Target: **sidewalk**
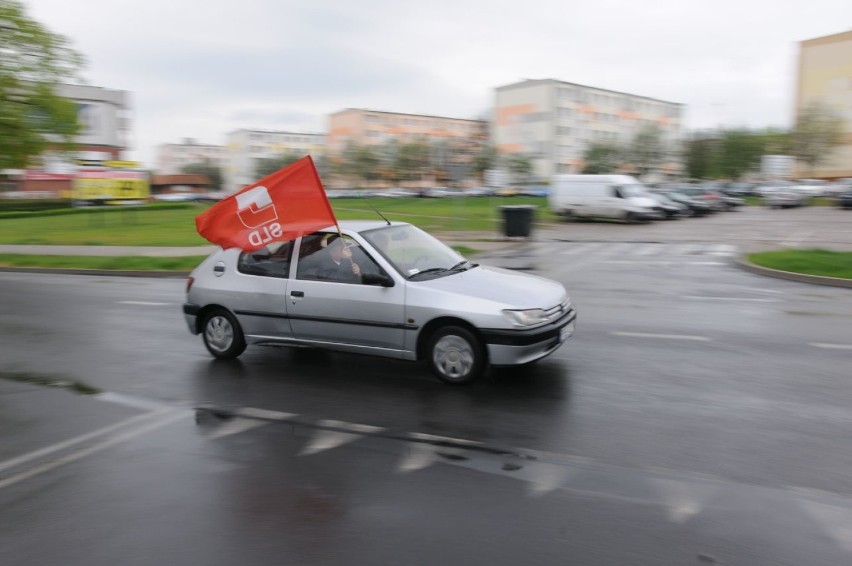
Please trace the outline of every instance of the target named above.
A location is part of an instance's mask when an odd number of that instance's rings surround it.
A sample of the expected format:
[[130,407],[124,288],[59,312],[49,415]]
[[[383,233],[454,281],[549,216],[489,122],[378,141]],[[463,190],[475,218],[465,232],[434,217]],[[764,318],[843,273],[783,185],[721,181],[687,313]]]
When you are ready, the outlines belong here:
[[215,250],[217,246],[167,247],[108,246],[73,246],[51,245],[0,245],[0,253],[5,254],[88,256],[129,256],[164,257],[207,256]]

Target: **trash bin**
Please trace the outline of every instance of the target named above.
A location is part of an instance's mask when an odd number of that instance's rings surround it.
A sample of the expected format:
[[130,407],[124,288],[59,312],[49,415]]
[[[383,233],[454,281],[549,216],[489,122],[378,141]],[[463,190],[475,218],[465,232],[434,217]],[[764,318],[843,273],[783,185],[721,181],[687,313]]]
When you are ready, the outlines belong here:
[[534,217],[534,211],[536,207],[533,205],[508,205],[500,207],[503,218],[503,232],[506,237],[528,237],[531,235]]

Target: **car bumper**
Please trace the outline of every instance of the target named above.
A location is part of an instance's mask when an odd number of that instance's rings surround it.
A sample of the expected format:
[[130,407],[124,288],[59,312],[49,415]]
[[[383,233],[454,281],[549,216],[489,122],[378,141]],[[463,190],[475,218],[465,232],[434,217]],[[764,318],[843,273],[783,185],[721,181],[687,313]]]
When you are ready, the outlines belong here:
[[183,313],[186,321],[188,325],[189,329],[192,334],[198,334],[197,323],[197,316],[201,306],[189,303],[183,303]]
[[577,316],[576,310],[572,306],[560,319],[546,326],[528,330],[482,330],[488,353],[489,363],[493,366],[511,366],[525,364],[542,358],[551,354],[557,349],[573,334]]
[[665,212],[661,209],[638,209],[633,211],[634,218],[641,220],[659,220],[665,218]]

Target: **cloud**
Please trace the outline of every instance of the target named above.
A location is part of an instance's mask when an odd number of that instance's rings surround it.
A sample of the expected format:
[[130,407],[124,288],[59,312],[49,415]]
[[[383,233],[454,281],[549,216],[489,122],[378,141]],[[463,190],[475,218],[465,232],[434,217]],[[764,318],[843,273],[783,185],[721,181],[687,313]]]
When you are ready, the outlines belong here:
[[191,137],[210,143],[224,143],[226,132],[240,128],[279,129],[316,132],[325,130],[328,114],[348,107],[469,118],[485,115],[494,100],[493,88],[528,78],[550,78],[683,103],[689,128],[720,125],[785,126],[791,122],[797,41],[847,30],[837,26],[852,20],[852,5],[846,0],[814,0],[784,3],[757,1],[605,0],[582,4],[551,0],[528,0],[524,3],[489,0],[410,2],[371,0],[356,2],[273,0],[184,0],[177,2],[162,0],[87,0],[85,11],[65,0],[29,0],[30,14],[65,36],[89,59],[86,75],[93,85],[130,91],[134,100],[136,152],[143,159],[151,159],[154,145]]

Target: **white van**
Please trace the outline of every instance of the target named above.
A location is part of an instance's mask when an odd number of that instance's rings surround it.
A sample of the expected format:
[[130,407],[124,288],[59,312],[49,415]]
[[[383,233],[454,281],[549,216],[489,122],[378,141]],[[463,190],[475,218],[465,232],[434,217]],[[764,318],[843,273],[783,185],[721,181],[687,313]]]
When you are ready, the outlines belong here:
[[634,178],[626,175],[554,175],[548,197],[548,202],[551,212],[564,217],[602,217],[619,219],[630,222],[634,221],[658,219],[664,217],[657,202],[647,194],[647,188]]

